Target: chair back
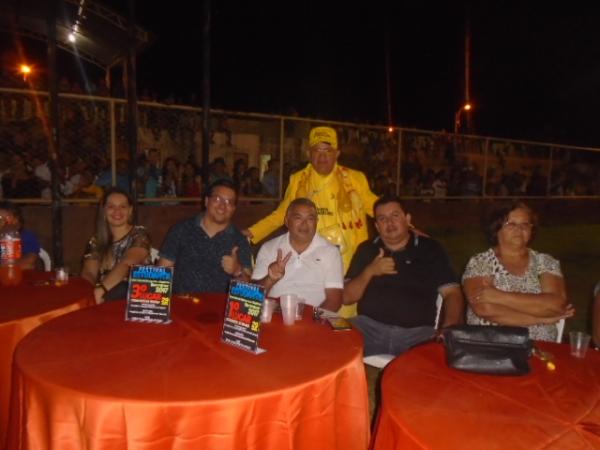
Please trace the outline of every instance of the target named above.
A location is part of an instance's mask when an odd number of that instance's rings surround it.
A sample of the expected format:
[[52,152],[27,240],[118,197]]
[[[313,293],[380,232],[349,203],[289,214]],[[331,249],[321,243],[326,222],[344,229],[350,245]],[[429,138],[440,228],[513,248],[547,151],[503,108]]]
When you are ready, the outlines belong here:
[[52,267],[52,264],[50,256],[47,251],[42,248],[40,248],[38,255],[43,264],[45,272],[46,271],[51,271]]

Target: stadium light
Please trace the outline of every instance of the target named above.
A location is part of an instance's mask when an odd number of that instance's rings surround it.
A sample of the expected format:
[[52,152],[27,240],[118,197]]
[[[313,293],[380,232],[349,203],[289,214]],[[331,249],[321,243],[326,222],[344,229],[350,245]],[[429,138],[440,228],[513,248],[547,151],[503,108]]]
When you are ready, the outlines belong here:
[[32,71],[32,67],[26,64],[21,64],[19,68],[20,73],[24,76],[23,77],[24,81],[26,81],[28,76],[30,75]]

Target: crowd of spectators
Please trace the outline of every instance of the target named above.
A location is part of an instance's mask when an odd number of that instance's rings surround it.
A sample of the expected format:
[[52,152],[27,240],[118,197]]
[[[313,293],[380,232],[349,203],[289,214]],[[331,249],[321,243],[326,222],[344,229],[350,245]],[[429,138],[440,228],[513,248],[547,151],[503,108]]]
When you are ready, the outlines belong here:
[[481,196],[583,196],[600,194],[600,172],[597,155],[591,152],[575,152],[568,150],[556,154],[552,162],[552,169],[549,174],[548,149],[496,142],[484,157],[483,145],[455,144],[448,135],[430,136],[417,135],[411,136],[404,141],[400,170],[400,183],[397,189],[397,143],[390,145],[379,145],[365,152],[367,172],[373,192],[379,195],[395,193],[398,188],[399,195],[412,197]]
[[[549,146],[523,144],[507,141],[491,140],[487,149],[483,140],[465,140],[448,133],[403,132],[401,146],[398,142],[398,133],[375,127],[339,126],[338,130],[342,151],[340,159],[345,165],[364,170],[375,194],[398,193],[403,196],[426,197],[469,196],[572,196],[600,194],[600,169],[595,153],[556,148],[549,166]],[[293,137],[306,134],[303,121],[285,120],[286,138],[295,148],[285,148],[283,165],[273,158],[267,167],[249,167],[245,158],[216,158],[211,162],[209,180],[202,180],[203,172],[192,155],[198,155],[201,147],[201,117],[198,112],[157,106],[140,106],[136,176],[138,194],[147,198],[166,197],[195,197],[201,194],[203,185],[220,178],[228,178],[239,184],[242,197],[279,197],[280,173],[283,190],[290,174],[306,165],[303,139]],[[51,198],[48,140],[47,100],[13,92],[0,93],[0,160],[1,194],[6,198]],[[60,150],[59,173],[61,194],[66,198],[99,198],[106,187],[112,185],[110,110],[108,104],[62,97],[60,108]],[[116,109],[116,186],[129,190],[127,150],[126,108],[120,103]],[[233,137],[243,119],[228,121],[226,116],[214,115],[210,148],[233,148]],[[59,84],[59,91],[103,96],[110,94],[103,79],[83,87],[62,77]],[[25,81],[3,71],[0,85],[17,88],[31,87],[32,80]],[[141,101],[159,101],[153,91],[143,90],[140,96]],[[268,149],[267,153],[276,154],[279,149]],[[174,103],[179,100],[174,98],[161,99]]]
[[[254,166],[248,167],[244,159],[237,160],[233,171],[229,170],[223,157],[216,158],[210,163],[207,184],[204,181],[202,168],[191,158],[181,161],[175,157],[169,157],[161,161],[159,149],[151,148],[140,154],[136,162],[136,188],[139,197],[146,198],[183,197],[200,199],[206,185],[221,179],[233,181],[239,186],[240,192],[244,197],[277,197],[279,193],[279,161],[275,159],[269,161],[267,169],[261,179],[259,167]],[[25,151],[0,152],[3,169],[0,170],[0,198],[40,198],[48,200],[51,198],[51,175],[48,158],[44,153]],[[58,169],[60,192],[63,198],[83,198],[100,199],[106,189],[113,185],[112,167],[110,161],[97,155],[80,155],[70,152],[64,152]],[[115,185],[126,192],[130,191],[129,161],[124,158],[117,158],[115,166]]]
[[[452,165],[431,168],[420,162],[416,152],[410,151],[400,167],[400,186],[396,185],[396,164],[381,165],[378,172],[368,174],[371,187],[376,195],[393,194],[398,189],[401,196],[412,197],[430,197],[481,196],[484,188],[486,196],[556,196],[597,195],[600,191],[600,176],[596,169],[583,170],[575,165],[554,168],[548,180],[548,169],[536,163],[515,169],[492,166],[487,168],[487,175],[483,177],[483,169],[466,157],[457,158]],[[272,158],[262,174],[258,166],[248,166],[246,158],[238,158],[230,168],[223,157],[216,158],[210,163],[208,180],[204,180],[203,171],[192,157],[181,159],[175,156],[162,157],[159,149],[151,148],[139,154],[135,164],[138,196],[149,198],[172,197],[201,197],[203,186],[223,178],[233,181],[239,186],[242,197],[279,197],[280,175],[280,161]],[[44,148],[14,147],[0,150],[0,163],[1,193],[4,198],[51,198],[51,180],[48,156]],[[61,195],[65,198],[100,198],[104,190],[113,184],[112,163],[103,152],[89,152],[64,151],[61,156],[58,172]],[[118,157],[115,163],[115,184],[128,192],[130,183],[128,159]],[[303,166],[303,161],[293,165],[285,162],[282,173],[283,189],[290,174]]]

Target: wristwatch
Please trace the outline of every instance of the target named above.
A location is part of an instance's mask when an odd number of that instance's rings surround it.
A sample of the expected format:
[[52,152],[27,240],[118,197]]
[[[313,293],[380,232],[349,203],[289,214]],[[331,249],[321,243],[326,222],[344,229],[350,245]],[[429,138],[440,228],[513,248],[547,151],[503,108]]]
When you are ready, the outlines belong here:
[[102,282],[97,282],[95,286],[97,288],[101,288],[105,294],[109,291],[108,290],[104,285]]

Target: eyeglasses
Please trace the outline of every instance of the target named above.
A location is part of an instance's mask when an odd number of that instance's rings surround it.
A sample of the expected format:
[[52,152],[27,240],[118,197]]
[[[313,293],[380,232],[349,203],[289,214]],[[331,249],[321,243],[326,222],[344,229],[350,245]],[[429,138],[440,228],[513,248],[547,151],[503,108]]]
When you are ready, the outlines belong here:
[[507,229],[510,230],[516,230],[518,229],[522,231],[529,231],[533,228],[533,224],[528,222],[519,223],[513,222],[506,222],[502,225]]
[[215,203],[217,204],[224,205],[227,207],[231,208],[235,206],[235,199],[222,197],[218,195],[211,195],[209,198]]

